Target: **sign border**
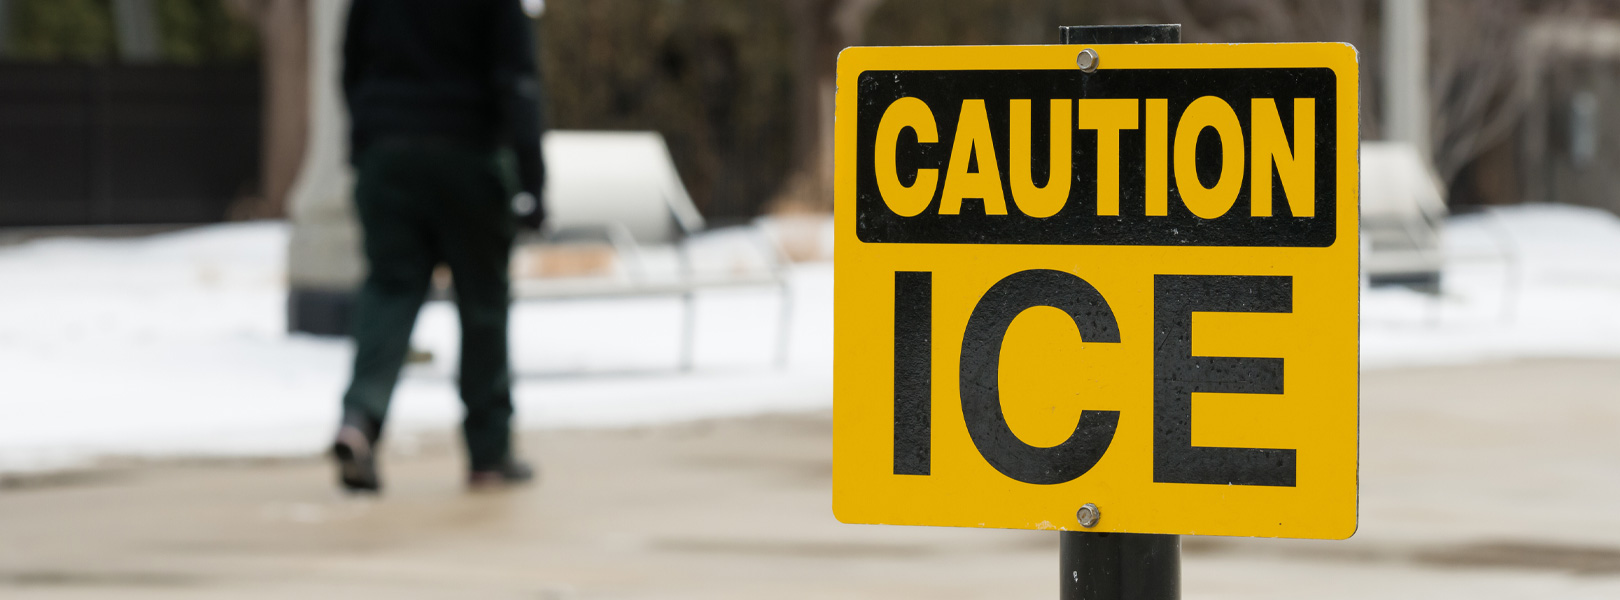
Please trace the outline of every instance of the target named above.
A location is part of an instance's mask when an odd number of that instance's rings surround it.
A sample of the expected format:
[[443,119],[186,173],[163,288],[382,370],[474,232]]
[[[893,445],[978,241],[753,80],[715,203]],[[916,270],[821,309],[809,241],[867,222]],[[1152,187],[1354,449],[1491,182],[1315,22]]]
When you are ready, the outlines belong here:
[[[1331,249],[1346,244],[1357,245],[1353,260],[1359,276],[1359,196],[1360,192],[1358,51],[1346,43],[1289,43],[1285,44],[1188,44],[888,47],[851,47],[840,53],[836,78],[834,147],[835,257],[850,256],[849,245],[864,243],[856,239],[853,204],[855,193],[854,148],[857,81],[861,73],[871,70],[934,70],[1077,69],[1073,58],[1084,48],[1093,48],[1101,57],[1099,69],[1208,68],[1212,69],[1329,68],[1336,74],[1340,115],[1349,114],[1354,118],[1335,120],[1340,146],[1334,159],[1340,173],[1336,198],[1339,202],[1337,238]],[[1162,530],[1118,526],[1119,520],[1104,519],[1094,528],[1081,528],[1071,519],[1020,523],[988,518],[978,525],[942,522],[927,515],[889,519],[874,519],[850,512],[840,492],[841,454],[847,450],[837,443],[842,391],[849,384],[843,362],[851,360],[836,351],[849,343],[836,315],[845,302],[838,290],[844,278],[835,273],[834,384],[834,420],[835,426],[833,512],[842,522],[1069,530],[1103,532],[1345,539],[1354,534],[1359,525],[1360,453],[1360,375],[1355,377],[1354,483],[1348,513],[1272,532],[1239,530],[1216,523],[1209,527]],[[1360,298],[1355,303],[1357,329],[1354,354],[1359,365],[1360,352],[1359,325]],[[1204,249],[1228,248],[1214,245]]]

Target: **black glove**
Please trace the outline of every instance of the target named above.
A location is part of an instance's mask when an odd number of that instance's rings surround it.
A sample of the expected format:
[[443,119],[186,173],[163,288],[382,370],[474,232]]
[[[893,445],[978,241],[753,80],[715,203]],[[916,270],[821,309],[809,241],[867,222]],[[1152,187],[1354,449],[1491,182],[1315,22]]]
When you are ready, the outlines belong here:
[[513,212],[522,227],[536,231],[540,229],[546,217],[544,199],[545,167],[540,150],[539,139],[537,135],[531,143],[515,145],[514,155],[517,178],[521,191],[512,198]]
[[520,192],[511,199],[513,213],[518,223],[522,228],[534,231],[539,231],[543,225],[545,218],[545,208],[542,198],[528,192]]

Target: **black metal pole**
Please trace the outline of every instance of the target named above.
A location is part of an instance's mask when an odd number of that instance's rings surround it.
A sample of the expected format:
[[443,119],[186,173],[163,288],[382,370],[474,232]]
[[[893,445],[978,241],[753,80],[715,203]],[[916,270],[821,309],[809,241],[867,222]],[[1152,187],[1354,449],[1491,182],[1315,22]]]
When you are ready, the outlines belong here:
[[[1176,600],[1180,598],[1180,539],[1174,535],[1074,532],[1060,532],[1060,600]],[[1164,25],[1090,26],[1060,26],[1061,42],[1067,44],[1180,43],[1180,24]]]
[[1063,26],[1059,27],[1061,44],[1129,44],[1152,43],[1180,43],[1180,25],[1176,24],[1150,24],[1144,25]]
[[1167,535],[1076,532],[1060,532],[1061,600],[1175,600],[1180,598],[1180,536]]

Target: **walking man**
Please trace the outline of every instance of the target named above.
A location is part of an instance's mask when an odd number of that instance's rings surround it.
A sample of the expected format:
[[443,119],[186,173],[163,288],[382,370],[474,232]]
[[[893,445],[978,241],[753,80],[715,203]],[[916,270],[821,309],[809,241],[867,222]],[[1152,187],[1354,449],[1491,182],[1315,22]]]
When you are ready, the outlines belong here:
[[343,487],[351,491],[378,491],[377,446],[416,320],[438,264],[449,266],[462,330],[458,388],[466,409],[463,425],[471,488],[498,486],[531,480],[533,471],[513,454],[511,376],[508,358],[509,260],[514,235],[519,225],[538,228],[544,215],[540,196],[545,173],[540,154],[540,89],[531,22],[516,0],[354,0],[349,13],[343,49],[343,88],[351,119],[351,161],[358,176],[354,193],[369,269],[354,309],[352,328],[356,348],[351,383],[343,399],[343,416],[333,449]]

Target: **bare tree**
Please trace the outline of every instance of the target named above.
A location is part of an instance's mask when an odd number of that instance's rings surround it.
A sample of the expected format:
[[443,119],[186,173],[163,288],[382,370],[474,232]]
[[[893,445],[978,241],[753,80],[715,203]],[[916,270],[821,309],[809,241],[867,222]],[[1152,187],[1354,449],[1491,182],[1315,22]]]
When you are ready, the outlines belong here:
[[1523,117],[1530,100],[1530,78],[1525,76],[1523,62],[1515,58],[1528,13],[1522,0],[1436,0],[1431,3],[1430,37],[1430,119],[1434,166],[1442,181],[1451,184],[1465,167],[1494,145],[1506,139]]
[[1182,24],[1184,40],[1196,42],[1266,42],[1289,41],[1298,35],[1296,25],[1297,19],[1295,3],[1283,0],[1157,0],[1157,9],[1168,21]]
[[[1521,75],[1522,64],[1512,56],[1533,0],[1432,0],[1430,4],[1430,116],[1433,164],[1442,181],[1451,183],[1467,165],[1511,134],[1528,105],[1529,80]],[[1172,22],[1181,22],[1188,42],[1345,41],[1362,49],[1363,135],[1378,136],[1382,105],[1376,92],[1383,85],[1377,55],[1381,53],[1376,28],[1382,19],[1373,0],[1157,0],[1158,13]]]
[[309,0],[229,0],[226,6],[251,21],[258,27],[263,91],[263,137],[261,143],[261,185],[257,195],[236,200],[228,211],[231,219],[278,218],[286,215],[288,197],[301,168],[307,140],[309,114]]
[[794,44],[795,58],[793,152],[791,172],[781,194],[774,203],[777,210],[796,211],[828,211],[832,204],[834,93],[837,55],[842,49],[860,42],[869,16],[883,0],[791,0],[790,7],[797,26]]

